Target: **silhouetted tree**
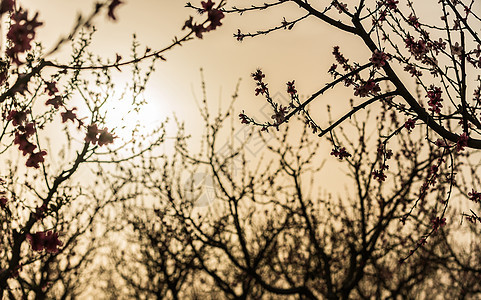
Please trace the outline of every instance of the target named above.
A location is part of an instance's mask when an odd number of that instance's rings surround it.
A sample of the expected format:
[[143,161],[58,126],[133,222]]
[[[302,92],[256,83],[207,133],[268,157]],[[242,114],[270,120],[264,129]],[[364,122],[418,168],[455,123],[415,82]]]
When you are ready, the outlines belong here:
[[[438,283],[454,284],[458,278],[446,276],[445,268],[453,268],[454,254],[446,250],[454,245],[444,237],[455,238],[456,225],[445,223],[445,216],[456,217],[455,212],[447,211],[440,220],[438,213],[446,208],[443,196],[449,188],[451,180],[444,178],[459,167],[455,164],[445,168],[439,163],[443,155],[443,150],[423,141],[423,135],[400,130],[391,140],[401,149],[395,154],[383,144],[382,133],[398,128],[396,118],[386,103],[376,118],[376,126],[372,126],[370,112],[364,112],[363,119],[354,118],[329,138],[336,145],[341,137],[349,134],[350,143],[337,155],[346,167],[350,189],[344,194],[334,198],[319,179],[323,171],[319,157],[323,147],[310,134],[308,125],[300,133],[291,128],[281,128],[279,132],[261,133],[265,147],[254,164],[247,159],[248,140],[241,145],[227,144],[228,151],[219,151],[226,140],[222,128],[232,114],[231,110],[210,120],[207,110],[202,111],[206,130],[200,151],[191,152],[182,129],[177,139],[176,151],[172,158],[146,159],[136,166],[137,179],[131,183],[139,184],[148,190],[143,198],[126,207],[126,221],[132,229],[126,232],[136,246],[131,254],[121,256],[117,261],[127,262],[119,267],[123,280],[119,285],[127,285],[132,294],[140,298],[159,296],[169,298],[227,298],[232,299],[293,297],[302,299],[373,298],[431,298],[463,295],[462,289],[435,288]],[[407,221],[404,215],[415,203],[418,213]],[[425,192],[426,177],[438,174],[436,182],[429,183],[430,193]],[[380,175],[372,177],[373,171],[382,169],[391,181]],[[312,191],[317,187],[328,191],[317,194]],[[199,184],[195,182],[200,173],[205,179]],[[206,207],[205,197],[210,197]],[[480,253],[474,250],[469,255]]]
[[[0,60],[0,157],[2,165],[0,176],[2,187],[0,198],[1,245],[0,250],[0,299],[7,294],[11,299],[21,298],[75,297],[83,283],[77,272],[84,272],[93,260],[93,251],[102,246],[97,235],[90,234],[99,213],[106,223],[104,230],[110,227],[104,214],[109,203],[121,201],[116,194],[117,184],[105,178],[100,183],[103,165],[115,165],[119,166],[154,149],[164,140],[162,126],[151,132],[138,133],[138,126],[131,129],[132,139],[116,136],[118,128],[107,128],[112,114],[108,107],[129,100],[131,108],[124,118],[139,110],[145,101],[142,94],[157,61],[163,60],[166,52],[221,25],[223,14],[219,9],[223,3],[216,6],[202,2],[205,14],[194,20],[191,16],[185,23],[183,36],[176,38],[163,49],[140,48],[139,42],[133,41],[132,58],[126,60],[117,54],[114,61],[92,54],[88,48],[93,32],[95,19],[104,11],[110,19],[116,20],[116,10],[123,2],[118,0],[96,1],[90,15],[79,15],[68,36],[63,37],[46,52],[36,37],[36,31],[43,23],[40,15],[22,7],[22,1],[2,0],[0,4],[0,19],[8,26]],[[123,94],[116,93],[113,71],[130,68],[133,79],[125,85]],[[70,56],[63,62],[55,57],[66,43],[72,46]],[[104,188],[104,194],[91,192],[95,188]],[[91,199],[86,197],[85,191],[90,191]],[[144,139],[144,134],[150,136],[148,141]]]
[[[423,1],[395,0],[368,1],[362,0],[343,1],[335,0],[320,4],[305,0],[280,1],[223,9],[225,14],[271,13],[276,7],[296,4],[297,8],[291,8],[289,13],[299,12],[298,16],[291,19],[281,18],[278,26],[250,33],[239,30],[234,35],[239,41],[285,29],[291,30],[299,23],[309,18],[314,18],[333,28],[333,34],[345,33],[355,46],[365,48],[367,55],[360,54],[353,59],[344,55],[339,45],[333,43],[334,62],[327,72],[334,78],[331,82],[322,83],[318,91],[301,91],[312,95],[304,100],[300,99],[294,80],[287,83],[287,91],[292,101],[286,106],[275,102],[269,91],[266,76],[260,69],[252,74],[257,86],[254,94],[265,97],[273,111],[272,121],[258,121],[243,112],[239,115],[242,123],[258,125],[264,130],[278,127],[300,113],[316,135],[321,137],[333,133],[338,126],[368,106],[383,102],[390,110],[404,115],[404,120],[381,140],[388,145],[393,135],[404,128],[409,131],[422,124],[428,127],[424,129],[425,140],[443,151],[446,158],[457,153],[481,148],[479,109],[481,82],[477,73],[481,65],[481,41],[479,30],[481,9],[473,0],[442,0],[432,3]],[[344,108],[347,112],[341,117],[327,124],[319,122],[320,116],[309,109],[309,104],[342,83],[353,91],[354,105],[348,106],[346,100]],[[342,151],[342,140],[334,145],[333,155],[348,155]],[[469,215],[471,220],[481,221],[475,206]],[[339,109],[344,105],[336,96],[336,103],[329,103]],[[478,196],[477,186],[467,187],[466,193],[471,190]],[[372,176],[384,176],[383,170],[378,170]]]

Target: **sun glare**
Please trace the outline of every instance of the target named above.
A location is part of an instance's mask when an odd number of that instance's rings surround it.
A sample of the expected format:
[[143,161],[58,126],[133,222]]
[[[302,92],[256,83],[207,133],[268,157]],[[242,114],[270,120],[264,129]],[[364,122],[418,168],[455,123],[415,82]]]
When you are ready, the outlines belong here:
[[130,97],[125,96],[120,99],[116,99],[116,101],[112,101],[105,106],[106,117],[105,122],[108,129],[113,132],[116,137],[114,143],[119,143],[126,142],[139,137],[147,135],[154,130],[159,127],[161,123],[168,117],[161,113],[160,107],[153,102],[155,101],[143,101],[142,105],[137,103]]

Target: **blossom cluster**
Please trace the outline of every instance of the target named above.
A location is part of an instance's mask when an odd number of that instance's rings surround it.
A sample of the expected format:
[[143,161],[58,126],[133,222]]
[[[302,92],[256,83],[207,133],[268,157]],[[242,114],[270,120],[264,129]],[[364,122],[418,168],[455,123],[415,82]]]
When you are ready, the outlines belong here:
[[348,64],[349,60],[350,59],[346,59],[340,51],[339,48],[340,50],[339,46],[335,46],[332,53],[334,56],[336,60],[344,69],[346,71],[351,69],[351,66]]
[[378,4],[380,6],[384,6],[391,10],[393,10],[397,9],[397,6],[399,2],[398,0],[385,0],[383,1],[379,1]]
[[407,21],[407,23],[413,27],[418,29],[419,27],[420,29],[421,24],[419,22],[419,18],[415,16],[411,13],[408,18]]
[[362,97],[366,97],[370,95],[377,95],[381,90],[378,83],[371,79],[366,80],[368,81],[362,81],[361,84],[357,85],[354,89],[355,90],[354,95],[357,96]]
[[411,132],[414,129],[415,125],[415,120],[411,119],[413,118],[408,118],[408,120],[404,123],[404,127],[409,131],[407,132]]
[[387,176],[384,172],[384,170],[374,170],[372,173],[374,179],[375,179],[379,182],[384,182],[387,177]]
[[264,95],[264,94],[268,95],[268,92],[267,83],[263,82],[264,77],[265,79],[265,74],[259,69],[257,69],[256,72],[251,74],[251,75],[256,83],[257,86],[255,90],[255,95],[257,96],[260,94]]
[[7,116],[7,120],[12,122],[12,126],[16,126],[15,133],[14,144],[18,145],[18,149],[22,152],[24,156],[29,156],[26,163],[26,166],[29,167],[39,168],[40,163],[44,162],[44,156],[47,154],[46,151],[40,151],[34,152],[38,147],[29,140],[35,133],[35,127],[34,122],[27,122],[27,116],[30,111],[28,110],[19,111],[15,110],[11,110]]
[[[54,97],[46,101],[45,105],[50,105],[57,109],[62,107],[66,110],[61,113],[62,122],[66,123],[67,121],[78,122],[78,126],[80,129],[83,125],[83,122],[77,116],[75,112],[76,108],[67,109],[64,104],[61,96],[55,94],[59,91],[58,90],[54,82],[47,82],[45,90],[49,95]],[[113,143],[115,137],[112,133],[108,132],[108,128],[98,129],[97,124],[92,124],[87,126],[87,135],[86,133],[85,141],[101,146]]]
[[45,250],[49,253],[58,253],[59,249],[63,244],[58,238],[59,234],[52,231],[45,232],[37,232],[33,234],[27,234],[27,240],[29,241],[32,248],[35,251],[41,252],[41,251]]
[[[20,65],[21,63],[18,55],[26,51],[31,49],[31,43],[34,38],[36,34],[35,32],[36,28],[42,25],[42,22],[37,22],[38,13],[31,19],[28,18],[28,12],[21,9],[13,13],[11,17],[12,23],[7,33],[7,37],[11,44],[7,49],[6,53],[16,64]],[[11,9],[13,11],[13,5]]]
[[294,80],[290,82],[287,82],[287,93],[291,95],[291,97],[294,97],[297,93],[297,91],[294,85],[295,81]]
[[375,67],[379,69],[383,67],[386,63],[387,60],[389,60],[389,55],[381,51],[375,50],[375,51],[370,59],[370,60],[374,66]]
[[248,117],[244,112],[243,110],[239,115],[240,121],[241,119],[241,124],[249,124],[250,122]]
[[220,10],[213,7],[215,3],[210,0],[206,1],[208,2],[201,1],[202,8],[199,13],[203,13],[207,12],[207,19],[204,23],[208,22],[209,23],[207,27],[204,26],[204,24],[198,24],[193,22],[193,17],[190,17],[185,23],[182,29],[188,28],[194,32],[197,37],[202,39],[203,33],[211,31],[216,29],[217,27],[222,25],[221,21],[224,17],[224,13]]
[[45,102],[45,105],[49,106],[50,105],[54,107],[54,109],[59,109],[61,106],[65,111],[61,112],[62,123],[65,123],[70,120],[71,122],[78,121],[79,123],[79,129],[83,124],[83,122],[79,119],[78,119],[76,114],[73,112],[77,109],[76,108],[68,109],[65,107],[63,100],[61,96],[57,94],[58,90],[54,81],[50,82],[46,82],[45,92],[47,92],[49,96],[53,96],[54,97],[50,99]]
[[456,152],[460,152],[464,150],[468,143],[469,136],[468,138],[468,136],[464,131],[460,136],[456,144]]
[[330,154],[340,159],[341,161],[344,158],[351,157],[351,154],[346,151],[345,147],[337,147],[333,149]]
[[408,64],[404,67],[404,71],[408,72],[411,76],[412,77],[418,77],[422,76],[422,72],[417,69],[413,64]]
[[400,1],[394,0],[381,0],[383,1],[378,1],[377,4],[379,12],[379,16],[377,20],[375,19],[373,20],[373,24],[376,24],[378,21],[381,22],[385,21],[389,10],[397,10],[397,6],[399,2]]
[[274,126],[279,131],[279,125],[286,121],[287,116],[291,108],[296,108],[292,101],[297,100],[298,102],[298,92],[295,86],[295,80],[286,83],[287,87],[287,92],[291,98],[291,103],[287,106],[274,102],[270,96],[269,91],[268,85],[265,81],[264,83],[265,75],[260,68],[250,75],[254,80],[256,84],[255,93],[256,96],[263,95],[271,106],[274,112],[270,117],[275,121],[272,123],[268,122],[264,124],[257,123],[254,119],[250,118],[243,112],[238,115],[240,119],[242,124],[253,124],[262,126],[261,131],[268,131],[268,127]]
[[380,161],[380,168],[376,170],[374,170],[371,174],[375,180],[376,179],[379,183],[384,182],[387,177],[385,173],[385,171],[389,169],[389,165],[387,163],[388,160],[392,158],[393,154],[392,150],[390,149],[386,149],[385,145],[381,143],[378,147],[377,150],[377,154],[378,158]]
[[424,200],[428,192],[430,186],[434,187],[440,174],[439,173],[440,168],[442,163],[446,162],[443,158],[439,158],[437,162],[437,164],[431,165],[430,169],[429,170],[428,175],[426,179],[422,185],[420,189],[419,200]]
[[472,188],[472,192],[469,192],[468,195],[470,200],[476,203],[481,203],[481,193],[478,192],[473,189]]
[[[358,73],[354,74],[354,75],[344,79],[345,86],[349,86],[354,85],[354,96],[365,97],[372,95],[377,95],[381,90],[379,85],[372,77],[374,73],[373,72],[368,80],[363,80]],[[390,58],[390,56],[383,52],[377,50],[371,55],[370,61],[374,67],[378,69],[383,67]],[[343,67],[344,71],[353,71],[356,69],[349,64],[349,59],[346,59],[339,49],[339,46],[335,46],[332,53],[335,58],[337,63]],[[337,64],[332,64],[332,65],[327,72],[335,77],[343,75],[337,71]]]
[[430,99],[428,100],[429,110],[433,112],[438,114],[442,111],[439,110],[443,107],[442,103],[442,99],[441,96],[442,92],[440,88],[433,85],[432,85],[428,88],[426,98]]
[[432,227],[434,231],[436,231],[440,228],[446,225],[446,218],[442,218],[436,217],[431,220]]
[[413,36],[409,35],[404,39],[405,46],[413,57],[417,60],[425,64],[433,66],[437,63],[435,59],[428,56],[429,53],[433,53],[438,54],[442,50],[446,49],[446,43],[441,38],[437,41],[432,41],[425,38],[421,38],[417,41]]
[[283,106],[281,104],[277,110],[277,106],[274,106],[274,113],[271,117],[275,122],[276,125],[279,125],[285,121],[286,114],[288,113],[289,108]]
[[339,14],[342,14],[343,12],[347,12],[348,10],[347,4],[341,3],[343,2],[333,1],[333,6],[337,9],[338,9]]
[[87,133],[85,139],[86,142],[89,142],[93,144],[97,144],[100,146],[106,145],[112,143],[115,138],[115,137],[112,133],[108,132],[108,128],[98,129],[98,128],[96,124],[92,124],[87,126]]
[[414,58],[418,60],[422,60],[429,51],[429,49],[425,40],[421,39],[416,41],[413,36],[409,36],[403,41],[405,42],[405,46],[413,56]]

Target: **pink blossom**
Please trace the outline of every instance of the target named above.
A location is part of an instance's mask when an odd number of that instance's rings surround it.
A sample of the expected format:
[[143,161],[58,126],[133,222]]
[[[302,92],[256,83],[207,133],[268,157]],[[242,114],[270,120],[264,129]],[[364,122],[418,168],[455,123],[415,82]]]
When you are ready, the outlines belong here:
[[409,14],[411,15],[409,16],[407,21],[409,25],[414,26],[412,27],[419,28],[420,26],[419,19],[415,16],[413,14]]
[[4,14],[4,13],[13,11],[15,2],[14,0],[2,0],[0,3],[0,15]]
[[94,144],[98,143],[97,142],[97,136],[99,132],[98,128],[96,124],[92,124],[87,126],[87,133],[85,139],[86,142],[90,142]]
[[262,70],[258,69],[257,68],[256,72],[251,74],[251,75],[255,81],[260,82],[265,78],[265,74],[263,74]]
[[400,2],[397,0],[386,0],[384,1],[384,5],[385,5],[390,9],[395,10],[393,9],[397,9],[397,4]]
[[210,21],[210,23],[206,30],[207,31],[215,30],[217,27],[222,25],[222,23],[220,22],[224,17],[224,15],[222,11],[215,9],[208,11],[208,21]]
[[287,93],[288,93],[292,96],[293,96],[297,93],[297,89],[296,91],[294,84],[295,82],[294,80],[291,82],[287,82]]
[[446,218],[439,219],[441,218],[438,217],[431,219],[432,227],[435,231],[437,231],[439,227],[440,228],[446,225]]
[[468,140],[469,138],[468,136],[465,132],[461,134],[456,144],[456,151],[459,152],[464,150],[464,149],[467,145]]
[[432,85],[428,88],[426,98],[428,98],[428,105],[431,107],[428,109],[434,113],[440,113],[440,110],[443,106],[441,102],[442,102],[442,97],[441,99],[442,92],[440,88],[433,85]]
[[53,96],[54,94],[58,92],[58,90],[55,82],[46,82],[45,92],[49,92],[48,93],[49,96]]
[[249,121],[246,115],[243,112],[239,114],[239,118],[241,119],[241,124],[249,124]]
[[69,120],[74,121],[77,117],[75,113],[73,112],[77,109],[75,108],[74,108],[70,110],[66,109],[66,111],[61,113],[62,121],[62,123],[66,123]]
[[58,238],[59,234],[52,231],[48,231],[46,232],[37,232],[33,234],[27,234],[27,240],[29,241],[32,248],[35,251],[41,252],[41,251],[45,250],[50,253],[56,253],[59,251],[58,247],[64,245]]
[[413,128],[414,130],[415,125],[415,121],[412,119],[410,118],[405,122],[404,127],[410,132],[411,132]]
[[472,188],[472,192],[469,192],[468,195],[470,200],[475,202],[476,203],[481,203],[481,193],[478,192],[473,189]]
[[334,156],[339,158],[341,161],[344,158],[350,157],[352,155],[346,151],[345,147],[341,147],[341,148],[338,149],[338,148],[333,149],[330,154]]
[[344,69],[348,70],[348,65],[347,65],[349,60],[344,57],[340,52],[339,50],[339,46],[335,46],[333,49],[333,52],[332,52],[335,57],[336,61],[340,64],[343,65]]
[[385,65],[389,57],[388,56],[386,53],[375,50],[375,51],[370,59],[374,66],[379,69]]
[[458,42],[457,42],[453,45],[451,45],[451,51],[453,55],[456,55],[461,56],[463,51],[463,49],[461,45],[460,46]]
[[361,97],[365,97],[372,94],[375,95],[381,90],[378,84],[371,79],[369,79],[369,80],[358,86],[355,89],[354,95],[357,96]]
[[372,173],[372,174],[374,178],[375,179],[379,182],[384,182],[387,177],[384,172],[383,170],[374,170]]
[[29,20],[28,17],[27,12],[20,10],[12,15],[12,24],[7,34],[7,38],[11,41],[12,45],[8,48],[6,52],[9,57],[17,64],[21,64],[17,55],[31,49],[31,42],[35,37],[35,29],[43,24],[37,21],[38,13],[33,17],[35,18]]
[[215,3],[210,0],[206,1],[208,2],[201,1],[201,4],[205,12],[206,11],[210,11],[213,7]]
[[63,102],[62,97],[57,95],[53,98],[46,101],[45,104],[48,105],[53,105],[55,109],[57,109],[61,106],[63,106]]
[[33,251],[43,251],[44,247],[45,232],[38,232],[34,234],[27,234],[27,240],[29,241]]
[[339,13],[340,14],[344,12],[344,11],[348,11],[347,4],[345,4],[341,2],[333,2],[334,7],[336,7],[338,9]]
[[31,167],[38,168],[40,167],[39,164],[40,163],[44,162],[44,156],[48,153],[45,151],[41,151],[36,153],[31,153],[29,158],[27,159],[26,164],[27,167]]
[[16,132],[15,135],[14,144],[18,145],[20,151],[23,151],[23,155],[31,154],[38,147],[32,143],[28,140],[28,136],[29,137],[27,133],[22,133]]
[[12,110],[7,117],[7,120],[12,121],[13,126],[18,126],[23,124],[23,122],[25,122],[27,118],[27,113],[30,111],[20,111]]
[[270,117],[275,120],[276,124],[282,124],[280,123],[284,122],[286,113],[288,112],[288,107],[283,107],[281,104],[278,110],[276,108],[275,114]]
[[99,131],[99,136],[97,141],[99,146],[107,145],[108,144],[113,143],[113,142],[115,138],[108,130],[109,129],[105,128]]

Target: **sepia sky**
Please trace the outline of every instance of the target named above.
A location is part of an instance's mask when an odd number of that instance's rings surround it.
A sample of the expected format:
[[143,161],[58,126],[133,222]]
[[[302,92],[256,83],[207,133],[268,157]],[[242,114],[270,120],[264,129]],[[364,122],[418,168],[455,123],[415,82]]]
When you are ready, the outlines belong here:
[[[243,32],[266,29],[281,22],[283,17],[289,18],[300,16],[300,12],[295,5],[284,5],[279,9],[273,9],[267,12],[246,14],[241,17],[234,15],[227,15],[223,20],[223,25],[214,31],[206,34],[202,40],[198,39],[188,42],[183,46],[165,54],[167,61],[157,65],[157,71],[151,81],[147,94],[150,102],[158,106],[160,116],[170,115],[174,110],[179,116],[185,115],[187,120],[196,114],[192,89],[199,98],[200,76],[199,69],[203,68],[211,102],[218,102],[220,96],[222,102],[228,103],[238,79],[242,77],[239,105],[254,114],[256,109],[260,109],[264,103],[263,98],[253,96],[254,84],[249,75],[258,68],[262,68],[267,77],[271,91],[280,91],[285,95],[285,82],[295,79],[300,94],[310,95],[323,85],[328,78],[327,70],[333,61],[332,54],[333,39],[341,41],[347,35],[334,32],[318,20],[308,19],[297,26],[291,31],[283,30],[269,35],[244,40],[241,44],[233,36],[239,27]],[[98,17],[95,23],[98,30],[94,38],[93,51],[114,60],[116,53],[128,58],[133,32],[144,47],[148,46],[153,49],[159,49],[169,44],[173,37],[182,35],[181,27],[191,14],[201,19],[194,10],[185,7],[185,1],[127,0],[117,10],[118,22],[109,22],[104,14]],[[80,11],[87,14],[92,7],[94,1],[54,0],[27,0],[21,2],[39,11],[39,19],[45,22],[38,34],[38,40],[43,42],[45,47],[49,50],[60,35],[66,35],[73,26],[76,14]],[[241,6],[244,1],[229,1],[228,6]],[[345,49],[346,55],[355,54],[360,49]]]
[[[265,12],[256,12],[241,16],[228,14],[222,21],[223,25],[214,31],[205,34],[203,39],[193,40],[164,54],[167,61],[158,63],[145,94],[148,102],[146,113],[141,117],[149,123],[156,124],[175,113],[180,120],[185,120],[187,133],[200,136],[201,121],[196,102],[202,99],[200,69],[204,70],[209,106],[214,113],[219,103],[226,109],[240,77],[242,79],[236,110],[236,115],[242,110],[262,121],[269,121],[271,112],[264,98],[254,96],[255,84],[249,75],[258,68],[263,68],[271,93],[278,102],[287,104],[286,81],[296,80],[296,86],[302,100],[321,88],[331,79],[327,72],[334,59],[331,53],[334,45],[340,45],[347,58],[366,57],[368,51],[360,42],[356,45],[351,42],[352,36],[334,30],[317,19],[308,19],[298,24],[291,30],[281,30],[265,36],[247,38],[240,43],[232,35],[239,29],[245,32],[267,29],[280,24],[284,16],[288,21],[303,14],[295,5],[288,4]],[[109,21],[105,13],[100,15],[94,23],[98,30],[94,37],[92,51],[114,61],[117,53],[125,58],[129,57],[133,32],[137,35],[141,50],[147,46],[153,49],[159,49],[169,45],[173,37],[183,35],[181,28],[190,15],[203,19],[194,10],[185,7],[185,1],[127,0],[116,11],[118,21]],[[79,11],[86,15],[91,11],[94,1],[52,0],[23,0],[23,5],[39,12],[39,19],[45,23],[38,32],[38,38],[47,50],[52,48],[59,36],[66,36],[70,32]],[[311,105],[315,115],[325,118],[325,104],[339,103],[337,116],[349,109],[348,100],[353,91],[342,89],[330,91]],[[235,6],[241,7],[244,1],[228,1],[228,7]],[[57,53],[52,56],[62,62],[62,53]],[[334,159],[330,159],[337,170],[339,166]],[[331,169],[327,180],[333,180]],[[319,124],[324,127],[327,123],[321,120]],[[69,46],[62,49],[67,55]],[[326,147],[326,158],[331,151]],[[192,1],[196,6],[201,1]],[[127,75],[125,71],[118,76]]]

